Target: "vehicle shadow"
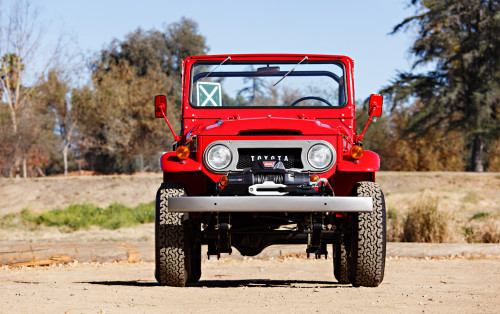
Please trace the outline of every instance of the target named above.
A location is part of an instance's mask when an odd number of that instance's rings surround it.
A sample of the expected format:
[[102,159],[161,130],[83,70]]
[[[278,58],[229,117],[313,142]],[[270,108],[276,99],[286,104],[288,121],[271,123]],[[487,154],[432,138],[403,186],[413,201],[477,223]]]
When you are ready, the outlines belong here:
[[[187,287],[202,288],[236,288],[240,287],[255,288],[267,288],[265,287],[273,288],[277,287],[294,288],[312,288],[310,289],[319,288],[352,288],[352,285],[341,284],[334,281],[318,281],[296,280],[281,280],[259,279],[241,279],[239,280],[200,280],[200,282],[188,284]],[[78,282],[80,283],[110,286],[126,286],[149,287],[160,286],[157,282],[147,281],[88,281],[86,282]]]
[[87,281],[83,282],[77,282],[75,283],[90,284],[95,285],[114,286],[126,286],[147,287],[151,287],[158,286],[160,285],[156,282],[150,281]]
[[242,287],[253,288],[257,287],[261,288],[266,287],[276,287],[299,288],[335,288],[350,287],[349,285],[345,285],[334,281],[294,280],[281,280],[259,279],[243,279],[239,280],[200,280],[199,282],[188,285],[191,287],[214,288],[231,288]]

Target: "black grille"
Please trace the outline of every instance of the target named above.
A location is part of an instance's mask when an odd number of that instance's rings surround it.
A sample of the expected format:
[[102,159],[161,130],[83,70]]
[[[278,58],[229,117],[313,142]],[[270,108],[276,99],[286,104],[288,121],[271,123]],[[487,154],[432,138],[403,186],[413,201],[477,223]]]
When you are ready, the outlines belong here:
[[278,149],[274,148],[270,149],[264,148],[238,148],[239,159],[237,165],[237,169],[242,169],[252,167],[255,161],[259,160],[268,161],[281,161],[284,165],[286,169],[295,168],[303,168],[301,160],[301,148],[282,148]]

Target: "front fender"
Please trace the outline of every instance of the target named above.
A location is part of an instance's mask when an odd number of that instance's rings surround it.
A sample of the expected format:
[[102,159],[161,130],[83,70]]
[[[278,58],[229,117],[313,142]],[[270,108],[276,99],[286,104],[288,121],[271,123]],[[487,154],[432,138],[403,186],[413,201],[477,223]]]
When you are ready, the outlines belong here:
[[165,172],[181,172],[202,171],[202,164],[194,160],[196,154],[192,153],[187,159],[181,160],[177,157],[175,152],[168,152],[163,154],[160,158],[160,168]]
[[356,163],[352,158],[346,159],[342,159],[339,163],[337,167],[337,171],[344,172],[374,172],[380,170],[380,159],[379,155],[374,152],[370,151],[364,151],[363,155],[358,161],[360,162]]

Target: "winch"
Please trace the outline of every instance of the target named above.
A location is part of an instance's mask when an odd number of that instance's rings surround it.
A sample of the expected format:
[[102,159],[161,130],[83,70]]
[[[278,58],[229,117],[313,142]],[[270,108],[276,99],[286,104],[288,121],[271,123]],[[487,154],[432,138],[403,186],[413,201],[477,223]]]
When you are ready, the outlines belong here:
[[219,195],[311,195],[319,195],[318,191],[314,189],[310,182],[310,173],[303,173],[291,170],[287,170],[282,162],[272,162],[256,160],[251,168],[244,168],[242,172],[230,172],[227,176],[227,180],[225,180],[225,185],[219,184]]

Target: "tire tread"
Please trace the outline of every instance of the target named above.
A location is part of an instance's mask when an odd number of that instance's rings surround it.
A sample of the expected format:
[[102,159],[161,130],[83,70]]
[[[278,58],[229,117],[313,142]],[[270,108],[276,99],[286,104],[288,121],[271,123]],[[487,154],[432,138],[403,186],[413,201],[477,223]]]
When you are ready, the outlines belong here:
[[355,194],[360,197],[372,197],[373,203],[373,211],[365,213],[357,213],[352,216],[351,226],[352,230],[350,259],[349,266],[349,280],[354,286],[377,287],[383,280],[385,267],[386,245],[386,212],[384,196],[378,183],[365,181],[357,183],[355,187]]
[[174,286],[181,287],[186,285],[188,275],[185,266],[186,258],[185,245],[184,214],[168,212],[168,197],[178,197],[186,195],[184,188],[181,184],[174,182],[164,182],[160,187],[157,194],[156,207],[155,230],[155,259],[156,265],[155,276],[158,282],[162,285]]

